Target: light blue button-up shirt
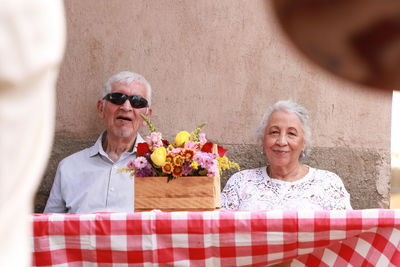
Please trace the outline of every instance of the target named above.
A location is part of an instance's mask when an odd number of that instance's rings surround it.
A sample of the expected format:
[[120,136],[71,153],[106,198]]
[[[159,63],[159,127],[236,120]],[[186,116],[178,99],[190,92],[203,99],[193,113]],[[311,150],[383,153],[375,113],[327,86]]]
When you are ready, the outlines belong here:
[[134,187],[133,178],[129,173],[120,171],[121,168],[126,168],[128,161],[136,157],[136,149],[138,143],[144,142],[143,138],[138,133],[133,151],[122,153],[118,161],[114,162],[109,158],[102,146],[102,134],[93,146],[68,156],[59,163],[53,185],[44,212],[49,213],[55,212],[62,213],[80,213],[103,212],[134,212]]

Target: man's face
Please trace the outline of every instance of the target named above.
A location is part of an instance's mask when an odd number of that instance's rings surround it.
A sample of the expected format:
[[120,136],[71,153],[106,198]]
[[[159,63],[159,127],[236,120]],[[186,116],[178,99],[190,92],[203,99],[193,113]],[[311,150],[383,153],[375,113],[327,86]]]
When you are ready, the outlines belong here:
[[[151,108],[143,108],[137,109],[133,108],[128,99],[121,105],[114,104],[109,101],[103,100],[99,100],[97,107],[100,117],[105,123],[108,138],[135,138],[138,131],[143,124],[143,119],[139,116],[143,114],[149,117],[151,116]],[[133,95],[137,95],[147,99],[146,89],[145,85],[136,81],[129,84],[119,82],[112,84],[111,94],[116,92],[125,94],[130,96]]]

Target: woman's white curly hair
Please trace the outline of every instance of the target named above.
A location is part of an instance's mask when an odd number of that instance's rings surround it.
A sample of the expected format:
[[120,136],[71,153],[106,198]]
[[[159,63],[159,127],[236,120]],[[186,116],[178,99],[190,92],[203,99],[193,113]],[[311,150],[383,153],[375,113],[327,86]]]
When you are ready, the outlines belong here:
[[257,132],[258,138],[262,145],[265,133],[265,129],[268,123],[270,117],[272,113],[279,110],[296,114],[300,120],[302,124],[306,146],[304,151],[300,155],[300,161],[306,157],[310,154],[311,150],[312,141],[311,139],[312,135],[311,128],[311,124],[308,110],[299,104],[289,100],[285,100],[283,101],[279,101],[274,104],[267,109],[259,126]]

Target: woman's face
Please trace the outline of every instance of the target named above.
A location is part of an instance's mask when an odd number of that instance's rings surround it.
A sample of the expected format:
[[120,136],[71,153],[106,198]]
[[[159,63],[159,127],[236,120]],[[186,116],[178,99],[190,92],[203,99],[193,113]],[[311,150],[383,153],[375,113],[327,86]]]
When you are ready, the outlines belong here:
[[266,155],[271,166],[278,166],[283,167],[298,163],[301,152],[305,149],[305,145],[304,133],[301,121],[296,114],[280,110],[272,113],[267,124],[265,131],[263,143],[264,154]]

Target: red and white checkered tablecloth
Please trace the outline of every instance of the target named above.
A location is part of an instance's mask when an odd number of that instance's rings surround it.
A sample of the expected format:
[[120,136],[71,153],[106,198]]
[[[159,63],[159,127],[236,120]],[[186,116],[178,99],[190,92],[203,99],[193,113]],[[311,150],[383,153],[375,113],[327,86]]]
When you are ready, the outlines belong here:
[[246,212],[242,211],[176,212],[166,213],[162,212],[71,214],[36,214],[32,216],[34,230],[32,239],[33,251],[33,266],[221,266],[264,266],[292,260],[290,266],[400,266],[400,210],[371,209],[371,210],[337,211],[268,211]]

